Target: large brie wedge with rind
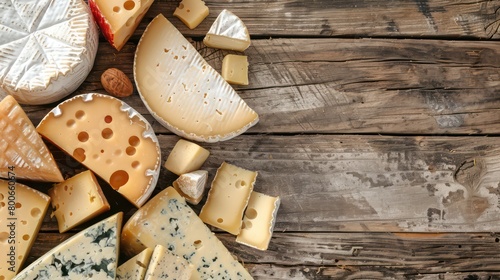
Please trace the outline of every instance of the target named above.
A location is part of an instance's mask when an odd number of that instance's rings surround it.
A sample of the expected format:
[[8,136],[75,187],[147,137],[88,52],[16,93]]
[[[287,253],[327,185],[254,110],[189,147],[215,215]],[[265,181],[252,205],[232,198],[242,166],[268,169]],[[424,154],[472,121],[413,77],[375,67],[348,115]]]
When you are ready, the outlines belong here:
[[89,9],[83,0],[33,0],[23,1],[16,0],[12,1],[0,1],[0,95],[12,94],[20,104],[48,104],[59,100],[76,90],[86,78],[92,68],[98,47],[98,30]]
[[251,42],[249,33],[246,26],[240,18],[233,13],[225,9],[218,15],[218,16],[207,33],[203,41],[205,45],[214,48],[238,51],[244,51],[250,46]]
[[182,137],[196,141],[213,142],[228,140],[242,133],[258,122],[258,114],[248,106],[245,102],[223,78],[209,65],[192,45],[186,39],[161,13],[147,27],[137,47],[134,62],[134,76],[139,94],[148,109],[156,120],[171,131]]

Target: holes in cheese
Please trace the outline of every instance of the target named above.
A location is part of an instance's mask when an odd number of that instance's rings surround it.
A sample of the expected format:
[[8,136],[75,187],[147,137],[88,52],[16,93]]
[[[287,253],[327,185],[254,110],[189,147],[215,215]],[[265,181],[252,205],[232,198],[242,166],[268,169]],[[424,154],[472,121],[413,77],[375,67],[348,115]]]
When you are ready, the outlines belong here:
[[173,15],[180,19],[188,28],[193,29],[197,27],[209,14],[209,8],[206,6],[204,1],[198,0],[182,0],[179,5],[175,10]]
[[247,28],[241,19],[233,13],[225,9],[218,15],[218,16],[207,33],[203,41],[206,46],[214,48],[238,51],[245,51],[251,44],[249,32],[248,32]]
[[191,44],[161,13],[150,23],[143,34],[137,47],[134,62],[134,76],[139,94],[147,108],[158,122],[179,136],[192,140],[207,142],[216,142],[230,139],[242,133],[258,122],[258,115],[239,96],[234,90],[203,58]]
[[[87,94],[76,96],[60,104],[45,116],[37,128],[38,132],[44,137],[72,156],[104,180],[137,207],[141,206],[150,196],[157,182],[160,168],[160,150],[157,138],[149,123],[135,110],[123,102],[111,96],[98,94]],[[74,120],[75,124],[70,127],[64,126],[70,120]]]

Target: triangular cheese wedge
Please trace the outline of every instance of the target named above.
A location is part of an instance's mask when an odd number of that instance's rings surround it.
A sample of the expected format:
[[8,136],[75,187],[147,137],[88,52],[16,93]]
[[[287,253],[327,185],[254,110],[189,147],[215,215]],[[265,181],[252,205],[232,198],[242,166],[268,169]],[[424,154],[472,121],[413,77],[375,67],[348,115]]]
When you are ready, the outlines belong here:
[[[0,259],[0,279],[11,279],[20,269],[23,265],[37,236],[39,230],[49,205],[50,197],[34,189],[11,180],[10,181],[0,180],[0,224],[3,225],[0,229]],[[13,204],[17,207],[13,210],[8,207]],[[12,235],[10,231],[16,232]]]
[[161,245],[156,245],[153,252],[150,263],[147,269],[145,280],[175,279],[178,280],[188,280],[192,279],[194,269],[193,265],[188,263],[188,261],[184,258],[176,255],[171,251]]
[[25,279],[65,279],[69,280],[84,279],[115,279],[118,260],[119,246],[119,241],[117,238],[120,234],[123,214],[120,212],[112,216],[87,228],[68,239],[39,258],[19,273],[14,279],[18,280]]
[[152,248],[145,248],[142,252],[131,258],[124,263],[118,267],[116,279],[119,280],[140,280],[144,279],[151,257],[153,250]]
[[230,11],[224,9],[218,16],[207,33],[203,41],[205,45],[214,48],[241,51],[247,50],[251,43],[249,33],[245,25],[241,19]]
[[134,75],[138,91],[144,103],[153,116],[164,126],[181,137],[197,141],[212,142],[227,140],[242,133],[258,122],[258,116],[220,75],[209,65],[191,44],[161,13],[149,24],[140,41],[137,48],[134,61]]
[[63,182],[63,177],[52,155],[40,136],[32,123],[22,108],[13,97],[9,95],[3,99],[0,103],[0,177],[8,178],[9,171],[14,171],[16,178],[39,181],[56,182]]

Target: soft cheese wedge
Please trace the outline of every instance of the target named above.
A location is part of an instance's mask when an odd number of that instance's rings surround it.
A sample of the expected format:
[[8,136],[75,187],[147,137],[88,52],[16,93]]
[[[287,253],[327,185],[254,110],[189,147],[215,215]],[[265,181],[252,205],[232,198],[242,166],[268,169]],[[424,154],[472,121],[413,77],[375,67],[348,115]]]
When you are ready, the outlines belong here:
[[158,122],[173,132],[188,139],[197,141],[212,142],[227,140],[242,133],[258,122],[258,115],[239,96],[234,90],[203,58],[198,52],[186,39],[161,13],[149,25],[145,31],[137,47],[134,62],[134,75],[138,91],[147,108]]
[[92,69],[98,46],[98,29],[87,5],[83,0],[32,0],[28,1],[0,1],[0,95],[11,94],[22,104],[47,104],[57,101],[71,93],[83,82]]
[[8,178],[9,167],[14,167],[16,178],[38,181],[57,182],[63,181],[63,177],[51,153],[36,130],[34,126],[22,108],[11,95],[7,95],[0,103],[0,177]]
[[149,9],[154,0],[89,0],[88,2],[91,10],[104,36],[113,47],[119,51],[120,51],[131,36],[146,13]]
[[233,13],[225,9],[218,15],[218,16],[207,33],[203,41],[205,45],[214,48],[238,51],[245,51],[251,44],[249,32],[248,32],[247,28],[241,19]]
[[121,239],[122,251],[129,255],[137,254],[148,247],[153,248],[158,244],[163,246],[176,255],[184,257],[187,261],[195,267],[191,279],[253,279],[247,271],[231,254],[222,243],[198,217],[194,211],[188,206],[183,197],[176,192],[174,188],[168,186],[132,215],[123,228]]
[[103,179],[138,208],[149,198],[155,187],[158,179],[161,159],[159,143],[153,130],[147,120],[127,104],[113,97],[106,95],[90,93],[76,96],[63,102],[49,112],[38,125],[37,130],[41,135],[62,149]]
[[24,185],[10,181],[0,180],[0,224],[2,227],[0,230],[0,260],[0,279],[12,279],[23,265],[37,236],[39,230],[49,205],[50,197],[36,190]]
[[145,248],[142,252],[131,258],[124,263],[118,267],[117,271],[116,280],[143,280],[146,274],[153,250],[152,248]]
[[120,212],[108,218],[95,224],[80,232],[74,235],[42,256],[20,272],[14,279],[18,280],[31,279],[65,279],[69,280],[86,279],[115,279],[118,259],[119,247],[119,242],[118,237],[120,234],[123,214]]
[[154,249],[151,259],[151,261],[149,265],[144,279],[147,280],[175,279],[176,280],[190,280],[193,274],[194,266],[189,264],[185,259],[176,255],[163,246],[158,244]]

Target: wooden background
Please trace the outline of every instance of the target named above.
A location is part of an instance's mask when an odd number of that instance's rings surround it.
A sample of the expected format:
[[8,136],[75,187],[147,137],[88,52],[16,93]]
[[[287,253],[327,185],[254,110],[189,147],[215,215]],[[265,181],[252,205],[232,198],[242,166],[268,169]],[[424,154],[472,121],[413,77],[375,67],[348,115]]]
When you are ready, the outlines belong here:
[[[171,15],[180,1],[156,0],[131,39],[119,53],[102,38],[94,68],[76,93],[104,92],[98,78],[107,67],[119,67],[132,79],[133,56],[138,41],[147,24],[159,13],[163,13],[185,35],[216,70],[220,70],[223,56],[231,52],[207,48],[201,41],[222,8],[232,11],[244,21],[252,37],[252,45],[245,52],[249,60],[249,86],[235,86],[240,95],[260,116],[260,122],[243,135],[225,142],[201,145],[210,150],[211,155],[203,167],[209,171],[211,181],[217,168],[224,160],[259,173],[255,190],[272,195],[279,195],[282,200],[272,241],[267,251],[259,251],[236,243],[233,236],[221,232],[217,235],[257,279],[500,279],[500,101],[500,1],[444,0],[310,0],[242,1],[205,0],[211,15],[193,31]],[[58,234],[56,222],[47,216],[32,251],[28,264],[74,233]],[[135,91],[133,96],[123,99],[146,117],[153,125],[161,144],[164,162],[178,138],[153,120]],[[112,206],[112,212],[125,211],[127,218],[136,210],[102,182]],[[66,177],[84,169],[63,153],[51,147]],[[43,106],[23,106],[35,125],[56,103]],[[165,188],[177,177],[162,167],[158,190]],[[40,184],[36,188],[46,190],[47,186]],[[83,228],[99,218],[76,229]]]

